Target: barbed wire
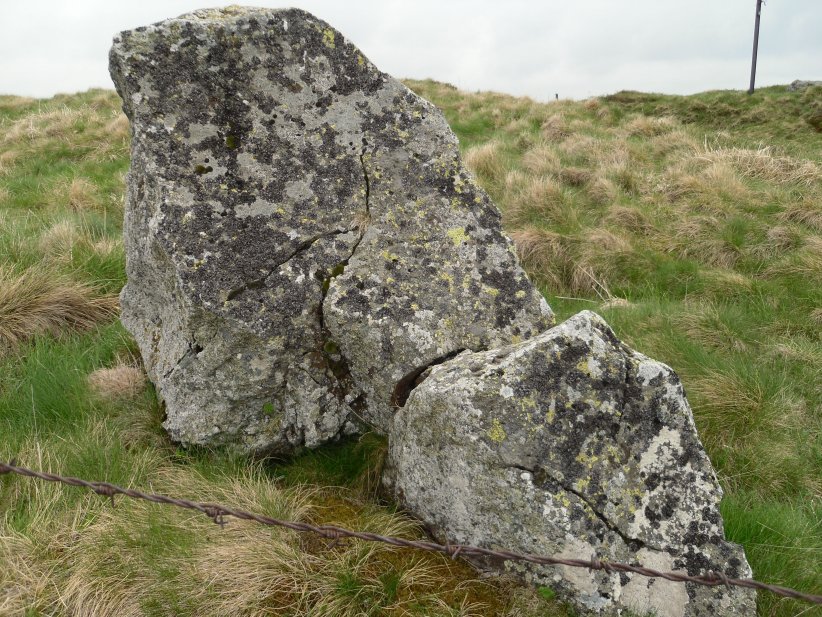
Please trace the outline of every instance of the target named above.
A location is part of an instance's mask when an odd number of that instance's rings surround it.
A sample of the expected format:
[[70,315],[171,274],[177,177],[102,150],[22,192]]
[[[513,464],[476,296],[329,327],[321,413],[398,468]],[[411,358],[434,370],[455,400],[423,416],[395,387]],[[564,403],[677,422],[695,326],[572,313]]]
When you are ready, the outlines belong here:
[[422,540],[413,540],[348,529],[332,525],[313,525],[303,522],[282,520],[213,503],[199,502],[125,488],[105,482],[89,481],[80,478],[37,471],[19,466],[13,458],[9,463],[0,463],[0,475],[11,473],[21,476],[88,489],[110,499],[113,506],[115,494],[127,497],[201,512],[222,527],[226,524],[226,516],[274,527],[279,527],[302,533],[313,533],[335,541],[345,538],[350,538],[445,554],[455,559],[459,556],[468,557],[488,557],[496,559],[526,562],[541,565],[560,565],[599,571],[636,574],[647,577],[662,578],[674,582],[693,583],[712,587],[722,585],[767,591],[776,595],[822,605],[822,595],[809,594],[785,587],[763,583],[752,579],[731,578],[721,572],[711,571],[704,575],[691,576],[680,572],[664,571],[617,562],[601,560],[594,556],[588,560],[562,558],[522,553],[508,550],[495,550],[476,546],[456,544],[443,544]]

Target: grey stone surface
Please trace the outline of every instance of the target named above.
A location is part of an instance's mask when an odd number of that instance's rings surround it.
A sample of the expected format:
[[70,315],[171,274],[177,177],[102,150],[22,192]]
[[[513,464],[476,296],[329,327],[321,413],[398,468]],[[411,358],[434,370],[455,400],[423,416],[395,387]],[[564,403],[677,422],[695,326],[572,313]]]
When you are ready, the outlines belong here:
[[788,86],[788,91],[803,91],[809,88],[817,86],[822,86],[822,81],[795,80]]
[[[637,563],[660,570],[679,570],[698,575],[714,569],[739,578],[752,574],[740,547],[725,540],[718,506],[722,491],[699,440],[682,386],[671,369],[624,346],[600,317],[585,311],[538,336],[521,343],[486,352],[467,352],[431,369],[393,418],[385,484],[401,504],[424,521],[441,539],[459,543],[584,559],[594,554],[605,560]],[[624,609],[666,617],[755,615],[755,595],[749,590],[703,587],[641,577],[507,562],[506,566],[533,583],[550,586],[586,614],[615,615]]]
[[502,233],[498,211],[461,165],[456,141],[439,110],[372,65],[353,45],[327,24],[302,11],[232,8],[199,11],[116,36],[110,55],[110,70],[132,126],[132,164],[128,175],[125,226],[128,282],[121,296],[123,322],[134,335],[167,413],[166,427],[174,440],[190,444],[236,444],[249,451],[286,453],[332,439],[366,421],[385,431],[396,403],[402,401],[420,370],[463,349],[482,349],[530,337],[553,323],[552,313],[516,262],[510,240]]

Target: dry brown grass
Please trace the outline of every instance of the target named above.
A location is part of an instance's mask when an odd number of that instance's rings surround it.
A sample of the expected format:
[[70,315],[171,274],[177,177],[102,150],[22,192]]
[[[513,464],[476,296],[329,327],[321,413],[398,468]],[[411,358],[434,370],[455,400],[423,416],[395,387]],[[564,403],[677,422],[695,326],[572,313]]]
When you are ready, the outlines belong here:
[[522,160],[522,164],[525,169],[530,172],[537,175],[549,175],[556,176],[562,171],[562,165],[560,159],[554,147],[548,143],[542,142],[537,144],[524,153]]
[[147,382],[144,372],[139,367],[124,365],[118,365],[114,367],[97,369],[88,376],[88,383],[93,392],[98,396],[105,399],[124,399],[133,398],[142,392]]
[[47,202],[56,206],[64,207],[72,210],[78,212],[89,210],[99,209],[101,205],[95,185],[86,178],[76,177],[56,183],[47,199]]
[[113,92],[101,91],[80,107],[61,105],[59,96],[39,111],[29,114],[11,122],[0,131],[0,176],[12,165],[17,158],[38,153],[58,145],[67,146],[87,159],[94,161],[110,161],[126,155],[130,136],[127,120],[120,110]]
[[606,148],[600,139],[592,136],[580,133],[575,133],[566,139],[558,146],[559,150],[578,164],[584,164],[589,165],[601,160],[601,155]]
[[671,203],[682,202],[690,214],[694,212],[721,215],[735,209],[737,204],[751,198],[751,192],[734,168],[722,161],[714,162],[689,156],[672,163],[659,179],[654,190],[663,194]]
[[822,180],[822,166],[812,161],[796,159],[791,157],[775,155],[771,147],[763,147],[756,150],[740,148],[712,148],[706,144],[703,152],[695,154],[696,158],[718,164],[729,165],[745,177],[756,178],[776,183],[794,183],[809,186]]
[[627,134],[632,137],[639,136],[647,138],[653,137],[669,133],[679,125],[675,118],[665,116],[659,117],[651,117],[640,115],[633,118],[625,124],[624,129]]
[[613,300],[609,287],[609,278],[616,270],[615,261],[622,255],[632,253],[632,245],[627,239],[609,230],[602,228],[587,229],[581,236],[564,235],[536,227],[525,227],[511,232],[519,257],[530,276],[549,286],[554,292],[578,295],[594,294],[604,302]]
[[[335,545],[317,537],[233,519],[223,530],[202,516],[143,502],[124,501],[116,510],[102,509],[57,561],[63,566],[50,582],[59,589],[60,601],[71,615],[98,616],[142,615],[149,600],[156,606],[172,590],[185,596],[187,605],[216,616],[319,615],[329,617],[372,615],[406,615],[412,606],[418,607],[414,614],[482,616],[491,608],[475,600],[487,592],[483,583],[467,579],[459,589],[448,588],[455,574],[465,578],[466,567],[440,556],[398,549],[382,544],[350,540]],[[153,491],[187,496],[194,500],[225,503],[278,518],[322,524],[336,524],[382,534],[413,538],[421,537],[419,528],[412,520],[375,507],[352,503],[336,492],[306,487],[284,488],[253,468],[239,477],[206,479],[189,469],[160,467],[152,475]],[[152,558],[134,548],[150,541],[162,541],[161,531],[167,540],[152,549],[155,554],[165,552],[166,579],[158,575]],[[174,614],[173,603],[169,600],[162,613]],[[389,592],[386,582],[393,572],[397,577]],[[454,611],[447,604],[461,606]]]
[[18,151],[12,150],[4,151],[0,150],[0,177],[2,177],[10,172],[20,154]]
[[715,213],[724,213],[732,209],[734,204],[750,197],[749,189],[730,165],[719,162],[696,171],[696,173],[678,175],[674,174],[673,178],[679,194],[690,195],[696,198],[692,202],[694,210]]
[[753,286],[751,279],[740,273],[733,270],[710,268],[712,269],[705,269],[702,274],[703,288],[702,295],[713,297],[719,297],[724,298],[745,296],[751,293]]
[[580,187],[585,185],[590,181],[592,173],[588,169],[577,167],[565,167],[561,169],[559,176],[562,182],[574,187]]
[[76,141],[77,137],[83,135],[78,126],[94,122],[97,118],[97,111],[89,107],[71,108],[64,106],[42,111],[22,117],[12,122],[0,137],[0,146],[29,143],[46,139],[52,140],[57,139],[71,143]]
[[570,135],[570,131],[567,127],[565,119],[562,113],[554,113],[544,120],[541,127],[541,133],[545,139],[551,142],[556,142],[561,141]]
[[71,281],[42,268],[30,268],[19,275],[7,269],[0,269],[0,346],[10,348],[33,336],[43,334],[58,335],[65,330],[89,328],[116,315],[119,309],[117,296],[98,296],[95,289],[88,285]]
[[656,135],[648,139],[646,143],[651,155],[657,159],[676,156],[680,157],[689,155],[698,150],[700,143],[684,129],[678,128],[671,131]]
[[43,562],[37,558],[37,548],[30,538],[18,533],[8,531],[0,533],[0,591],[0,615],[28,615],[33,608],[37,609],[49,586],[50,572],[44,571]]
[[603,222],[620,227],[633,234],[642,235],[648,235],[652,233],[654,228],[646,215],[639,208],[614,204],[607,211]]
[[519,186],[514,194],[509,197],[509,204],[505,212],[506,221],[514,225],[519,225],[527,223],[533,218],[555,222],[561,219],[561,214],[563,207],[563,194],[561,186],[555,181],[549,177],[543,176],[532,176],[525,179],[523,184]]
[[724,429],[705,431],[715,435],[720,435],[732,442],[740,443],[753,431],[757,430],[767,411],[767,395],[762,385],[755,381],[746,379],[730,369],[725,371],[711,370],[690,380],[689,392],[698,403],[696,411],[700,419],[707,424]]
[[70,257],[73,249],[81,236],[81,232],[74,221],[70,219],[65,219],[56,222],[42,233],[38,241],[38,247],[45,257]]
[[0,108],[11,111],[15,111],[31,105],[35,103],[36,99],[29,97],[13,95],[0,95]]
[[[783,336],[780,341],[772,344],[771,349],[774,354],[782,358],[801,362],[811,367],[817,367],[817,371],[822,378],[822,347],[814,341],[804,338]],[[814,323],[822,325],[822,308],[814,311],[817,314],[815,319],[813,311],[809,319]]]
[[624,309],[628,309],[633,308],[637,305],[624,298],[615,297],[601,303],[599,307],[601,310]]
[[802,243],[802,236],[795,228],[782,225],[777,225],[767,229],[764,241],[751,245],[749,249],[751,255],[759,258],[766,259],[776,256],[782,255],[794,249]]
[[607,175],[616,170],[631,166],[633,166],[634,162],[631,157],[631,150],[624,139],[610,139],[610,140],[590,138],[576,145],[575,148],[582,148],[585,156],[590,158],[593,164],[599,167],[598,173],[602,175]]
[[555,290],[561,290],[564,286],[565,272],[571,258],[565,245],[564,238],[559,234],[549,231],[532,227],[515,230],[510,233],[514,242],[519,258],[530,275],[538,280],[546,282]]
[[697,342],[707,348],[718,349],[729,349],[738,352],[744,352],[748,349],[744,341],[740,339],[736,333],[722,318],[719,307],[710,301],[700,303],[689,303],[690,311],[675,318],[678,324],[687,335],[689,340]]
[[811,235],[805,238],[804,245],[789,255],[769,266],[765,271],[766,276],[798,276],[807,278],[808,280],[817,281],[822,285],[822,236]]
[[817,232],[822,234],[822,201],[817,197],[807,196],[801,200],[788,203],[783,211],[777,215],[780,220],[787,222],[792,222],[801,224],[811,228]]
[[588,228],[576,243],[576,256],[571,271],[571,276],[568,285],[569,291],[574,294],[595,294],[602,302],[609,302],[614,300],[609,287],[612,278],[619,270],[618,261],[622,256],[630,255],[633,251],[633,246],[629,240],[611,230],[603,228]]
[[463,160],[467,167],[475,174],[479,177],[493,184],[501,182],[505,178],[506,170],[503,158],[501,154],[501,144],[495,141],[491,141],[482,145],[471,148],[464,155]]
[[741,256],[739,249],[716,234],[716,230],[721,224],[719,219],[713,216],[693,216],[682,220],[672,226],[672,230],[662,231],[657,239],[660,248],[666,252],[675,254],[681,257],[693,259],[707,265],[719,268],[730,269],[737,263]]
[[109,256],[115,253],[123,253],[123,240],[119,237],[114,238],[106,237],[92,243],[92,248],[95,253],[102,256]]
[[617,197],[618,193],[618,189],[612,181],[601,175],[597,175],[587,187],[586,190],[589,196],[595,204],[603,205],[612,203]]

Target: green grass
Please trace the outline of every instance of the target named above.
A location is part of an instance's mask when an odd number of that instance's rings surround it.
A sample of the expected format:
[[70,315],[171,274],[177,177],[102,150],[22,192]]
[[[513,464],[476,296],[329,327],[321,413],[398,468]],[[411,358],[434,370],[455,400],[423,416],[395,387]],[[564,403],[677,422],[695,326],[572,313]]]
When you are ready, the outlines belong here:
[[[722,507],[728,538],[744,545],[757,579],[822,593],[822,157],[818,121],[822,100],[819,88],[796,94],[774,86],[754,93],[715,92],[683,97],[626,92],[581,102],[540,103],[493,93],[464,93],[444,84],[414,81],[408,85],[440,107],[460,139],[467,163],[500,207],[528,271],[561,319],[587,308],[601,312],[621,338],[640,351],[671,365],[683,378],[701,437],[726,492]],[[21,330],[13,343],[0,337],[0,457],[34,467],[209,501],[221,501],[281,518],[332,523],[410,537],[425,537],[415,523],[379,500],[378,481],[385,441],[372,435],[307,452],[291,461],[251,461],[230,450],[181,449],[168,441],[161,428],[162,413],[150,385],[141,379],[135,344],[111,314],[94,308],[112,298],[125,282],[121,236],[123,176],[128,164],[128,131],[115,93],[99,90],[42,101],[0,96],[0,280],[11,282],[39,268],[25,311],[39,310],[43,325]],[[339,545],[234,521],[223,531],[205,517],[121,499],[114,511],[102,497],[4,475],[0,485],[0,614],[191,615],[317,614],[322,615],[572,615],[547,588],[533,589],[506,581],[480,581],[469,567],[442,557],[351,541]],[[807,610],[807,605],[760,594],[759,615],[785,617]],[[67,316],[57,301],[78,288],[75,314]],[[4,302],[0,288],[0,317],[22,309]]]

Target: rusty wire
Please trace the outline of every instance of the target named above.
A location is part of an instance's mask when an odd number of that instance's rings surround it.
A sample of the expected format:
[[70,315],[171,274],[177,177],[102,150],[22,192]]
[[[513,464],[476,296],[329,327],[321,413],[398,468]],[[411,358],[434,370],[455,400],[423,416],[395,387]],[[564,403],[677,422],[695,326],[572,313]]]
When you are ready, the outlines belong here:
[[67,477],[17,466],[14,459],[7,464],[0,462],[0,475],[10,473],[26,477],[73,486],[86,488],[110,499],[113,506],[115,494],[201,512],[221,526],[225,525],[228,516],[243,520],[254,521],[264,525],[284,528],[303,533],[313,533],[335,541],[345,538],[350,538],[445,554],[453,557],[488,557],[504,560],[529,562],[540,565],[560,565],[609,572],[631,573],[647,577],[656,577],[675,582],[692,583],[708,586],[734,586],[771,592],[776,595],[822,605],[822,595],[809,594],[785,587],[763,583],[752,579],[731,578],[721,572],[711,571],[704,575],[692,576],[680,572],[664,571],[617,562],[603,561],[594,556],[589,559],[569,559],[521,553],[508,550],[494,550],[477,546],[444,544],[421,540],[412,540],[347,529],[332,525],[313,525],[301,522],[282,520],[218,504],[199,502],[157,494],[151,494],[124,488],[105,482],[88,481],[74,477]]

